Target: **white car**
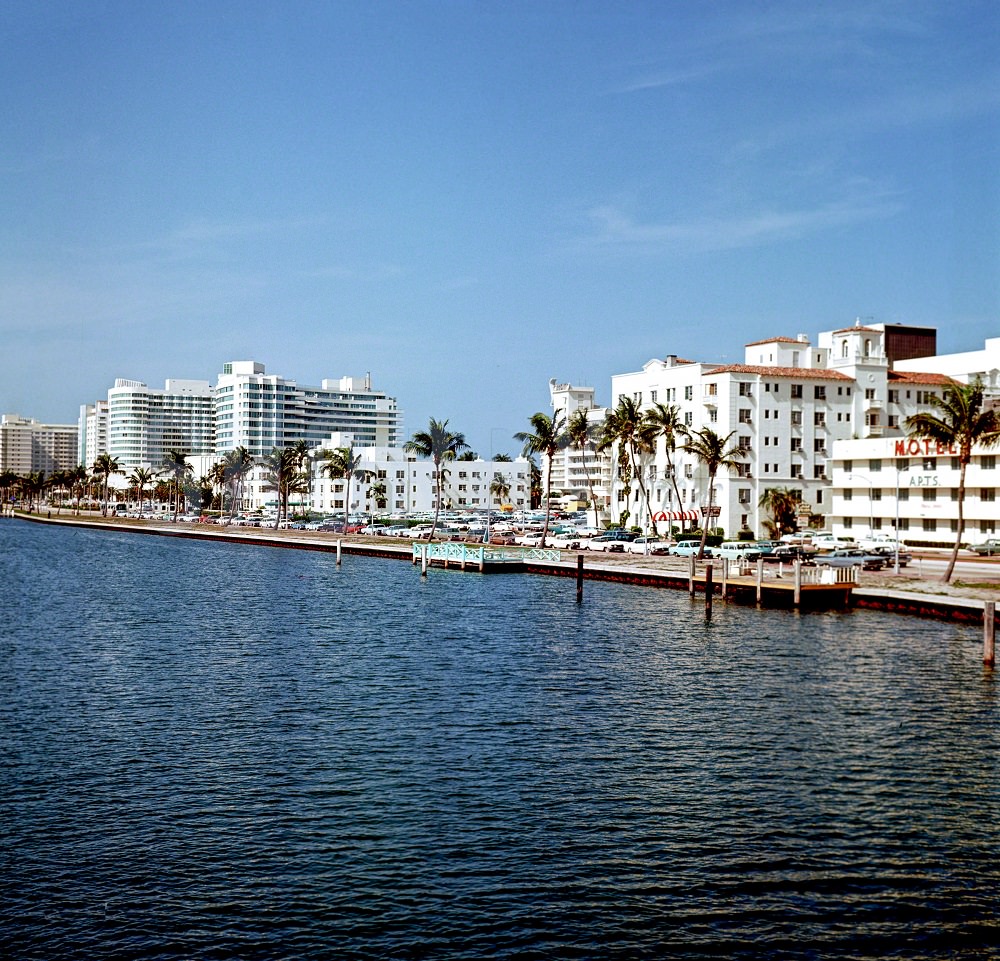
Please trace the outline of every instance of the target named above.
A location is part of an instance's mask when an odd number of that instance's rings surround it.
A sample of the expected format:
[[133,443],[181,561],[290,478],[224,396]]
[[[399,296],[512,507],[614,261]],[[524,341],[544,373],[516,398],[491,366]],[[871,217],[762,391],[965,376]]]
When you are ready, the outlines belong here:
[[547,546],[560,549],[566,549],[577,550],[582,549],[582,545],[584,538],[578,532],[574,533],[564,532],[552,535],[547,540]]
[[669,543],[661,538],[654,536],[644,537],[640,536],[634,540],[626,543],[625,550],[630,553],[642,555],[656,555],[654,554],[664,555],[669,552]]

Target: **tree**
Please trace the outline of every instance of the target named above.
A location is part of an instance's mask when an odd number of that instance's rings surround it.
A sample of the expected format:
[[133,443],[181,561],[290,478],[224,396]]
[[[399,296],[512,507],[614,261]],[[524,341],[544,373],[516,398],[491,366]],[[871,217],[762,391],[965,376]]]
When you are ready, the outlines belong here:
[[176,523],[183,497],[183,482],[189,478],[193,472],[192,466],[187,460],[186,452],[171,448],[166,455],[161,473],[169,478],[173,489],[174,505],[173,522]]
[[599,526],[599,519],[598,506],[594,490],[593,481],[587,466],[587,448],[594,445],[595,426],[590,423],[587,409],[577,409],[569,419],[567,427],[568,445],[580,451],[583,467],[587,482],[590,501],[594,510],[594,524],[595,528]]
[[602,451],[618,447],[619,472],[626,487],[630,491],[633,479],[637,479],[647,510],[647,518],[651,519],[652,511],[648,491],[643,478],[641,457],[653,452],[653,437],[645,422],[638,403],[630,397],[622,396],[617,407],[607,413],[597,450]]
[[747,454],[747,450],[741,445],[737,444],[727,447],[736,431],[730,432],[724,439],[708,427],[691,433],[686,443],[680,445],[680,449],[693,454],[708,470],[708,502],[702,524],[702,534],[698,556],[699,560],[703,557],[710,520],[713,516],[714,498],[714,482],[719,470],[723,468],[730,470],[735,468]]
[[463,434],[448,431],[448,420],[440,421],[430,418],[428,430],[416,432],[409,441],[404,444],[404,449],[419,456],[431,458],[435,468],[435,514],[429,540],[433,540],[438,522],[442,498],[444,475],[442,462],[453,460],[469,447]]
[[523,451],[526,456],[538,455],[545,458],[545,475],[544,492],[546,511],[540,547],[545,548],[551,512],[551,477],[553,461],[556,454],[570,443],[565,430],[565,416],[558,412],[551,417],[542,412],[536,412],[529,419],[533,431],[515,433],[514,439],[524,444]]
[[770,536],[776,539],[780,538],[782,534],[791,533],[797,530],[797,517],[802,500],[798,491],[787,488],[766,488],[759,500],[759,506],[771,512],[773,519],[762,521]]
[[479,459],[478,453],[472,450],[467,450],[456,457],[456,460],[462,462],[473,462]]
[[136,494],[137,506],[141,509],[143,497],[146,488],[153,480],[155,476],[153,470],[142,467],[133,470],[132,474],[129,478],[129,482],[135,490]]
[[507,476],[498,471],[494,475],[489,487],[489,492],[492,498],[494,496],[501,507],[505,501],[509,496],[511,488],[510,480]]
[[510,455],[506,453],[501,453],[492,458],[494,462],[512,462],[512,459]]
[[230,511],[227,523],[231,524],[237,510],[241,506],[242,496],[246,478],[254,468],[254,462],[252,457],[244,446],[238,446],[224,455],[222,463],[222,472],[223,482],[230,488]]
[[677,447],[678,441],[687,437],[690,433],[682,422],[680,408],[676,405],[667,405],[657,401],[646,411],[644,417],[645,427],[651,440],[655,443],[657,439],[662,437],[665,441],[666,473],[671,482],[675,497],[677,510],[681,509],[681,497],[672,456]]
[[994,409],[983,409],[984,391],[982,382],[978,378],[969,384],[954,384],[945,388],[942,398],[931,394],[928,400],[937,413],[921,412],[906,418],[905,428],[910,436],[934,441],[957,452],[959,464],[958,509],[958,526],[955,542],[949,562],[941,580],[946,584],[951,581],[964,531],[964,506],[966,473],[974,447],[990,448],[1000,444],[1000,418]]
[[283,512],[286,520],[288,516],[288,502],[291,489],[294,485],[297,472],[297,455],[292,447],[281,449],[274,447],[262,462],[266,472],[263,481],[263,490],[275,491],[277,495],[277,513],[274,525],[275,530],[279,527]]
[[386,485],[381,480],[370,486],[369,495],[375,502],[379,510],[384,510],[387,504],[388,496]]
[[125,474],[122,470],[118,459],[106,452],[98,455],[91,469],[95,476],[102,480],[103,496],[102,515],[107,516],[107,508],[109,481],[112,474]]
[[13,492],[17,485],[18,479],[18,475],[12,470],[7,469],[0,472],[0,497],[2,497],[2,505],[0,505],[0,511],[6,511]]
[[349,520],[349,511],[351,495],[352,479],[357,475],[364,479],[373,476],[375,471],[360,468],[363,459],[361,454],[355,455],[352,447],[341,447],[333,450],[322,451],[321,455],[325,461],[322,471],[326,473],[331,479],[345,479],[344,510],[344,521],[343,528],[346,533]]

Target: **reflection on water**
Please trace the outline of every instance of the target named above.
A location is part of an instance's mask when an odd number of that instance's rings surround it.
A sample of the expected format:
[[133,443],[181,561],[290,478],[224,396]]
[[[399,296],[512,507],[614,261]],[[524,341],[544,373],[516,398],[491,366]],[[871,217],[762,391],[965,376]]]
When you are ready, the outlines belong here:
[[573,580],[433,571],[425,581],[408,564],[302,552],[57,529],[6,520],[0,523],[0,563],[9,615],[0,629],[0,932],[12,958],[280,958],[989,957],[1000,939],[996,916],[1000,730],[994,677],[983,672],[977,633],[967,628],[863,612],[807,615],[717,605],[711,625],[685,594],[593,582],[577,607]]

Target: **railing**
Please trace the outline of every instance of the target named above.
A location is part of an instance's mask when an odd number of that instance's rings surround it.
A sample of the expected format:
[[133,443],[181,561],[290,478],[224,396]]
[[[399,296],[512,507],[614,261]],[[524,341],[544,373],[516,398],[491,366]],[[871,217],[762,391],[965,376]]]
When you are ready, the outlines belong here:
[[412,550],[413,564],[420,563],[426,550],[427,562],[443,562],[447,566],[453,563],[463,567],[467,565],[480,566],[485,562],[497,563],[530,560],[559,561],[562,553],[557,549],[485,547],[450,542],[432,543],[414,543]]

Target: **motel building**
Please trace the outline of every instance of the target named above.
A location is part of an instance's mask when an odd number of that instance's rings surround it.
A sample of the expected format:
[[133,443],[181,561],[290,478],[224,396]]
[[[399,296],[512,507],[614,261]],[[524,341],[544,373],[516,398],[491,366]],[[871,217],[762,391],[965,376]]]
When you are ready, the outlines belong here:
[[[958,493],[960,470],[957,450],[930,440],[902,437],[833,442],[831,510],[828,524],[834,535],[859,539],[875,534],[896,535],[909,546],[953,547],[958,529]],[[966,471],[963,544],[975,544],[997,535],[1000,507],[998,500],[997,448],[986,450],[976,448]]]

